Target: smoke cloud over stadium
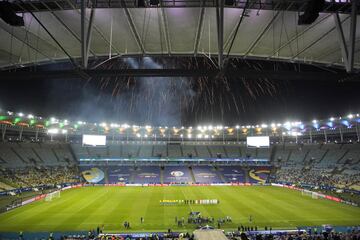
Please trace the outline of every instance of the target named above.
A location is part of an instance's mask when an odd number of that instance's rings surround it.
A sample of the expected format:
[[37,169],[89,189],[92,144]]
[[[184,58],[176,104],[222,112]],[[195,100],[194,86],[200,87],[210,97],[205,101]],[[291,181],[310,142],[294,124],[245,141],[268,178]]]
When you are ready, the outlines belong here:
[[[154,124],[159,125],[170,125],[177,126],[181,125],[181,118],[182,110],[187,106],[183,106],[184,98],[188,101],[193,99],[196,95],[195,91],[191,89],[191,80],[187,78],[155,77],[141,77],[139,78],[135,78],[136,84],[136,89],[129,94],[128,92],[120,98],[120,102],[133,101],[133,100],[137,103],[137,107],[135,110],[138,116],[144,116]],[[139,60],[132,58],[125,58],[124,60],[132,69],[160,69],[164,67],[157,63],[152,58],[148,57]],[[133,103],[123,104],[132,106],[130,105]]]
[[[0,101],[2,109],[18,112],[25,112],[40,116],[52,116],[71,120],[95,122],[111,122],[135,124],[141,125],[194,126],[198,124],[248,124],[265,122],[304,119],[318,119],[355,112],[358,107],[357,83],[339,83],[300,81],[280,81],[265,78],[254,79],[228,75],[224,77],[101,77],[86,79],[79,78],[67,79],[51,79],[4,81],[0,91]],[[115,70],[120,69],[213,69],[217,67],[213,64],[216,58],[198,57],[194,58],[138,57],[131,57],[107,59],[101,58],[91,62],[91,69]],[[311,66],[293,64],[233,59],[229,64],[242,70],[263,71],[284,69],[288,71],[302,71],[307,68],[313,71],[323,71]],[[70,68],[68,64],[58,63],[36,67],[45,70],[62,69],[66,70]],[[318,98],[321,92],[327,92],[326,97]]]

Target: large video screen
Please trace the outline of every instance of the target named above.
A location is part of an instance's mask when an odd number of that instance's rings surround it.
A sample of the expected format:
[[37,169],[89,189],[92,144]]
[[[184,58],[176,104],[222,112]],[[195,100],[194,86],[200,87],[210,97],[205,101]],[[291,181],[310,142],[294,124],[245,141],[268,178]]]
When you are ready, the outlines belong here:
[[82,144],[88,146],[105,146],[106,144],[106,136],[104,135],[83,135]]
[[247,137],[247,147],[250,148],[266,148],[270,147],[270,141],[269,136],[251,136]]

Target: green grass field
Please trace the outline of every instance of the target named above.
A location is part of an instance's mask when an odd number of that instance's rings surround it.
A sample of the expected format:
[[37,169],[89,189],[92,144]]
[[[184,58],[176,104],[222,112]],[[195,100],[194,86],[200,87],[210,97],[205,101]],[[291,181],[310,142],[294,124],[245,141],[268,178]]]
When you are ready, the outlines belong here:
[[[175,216],[187,218],[189,211],[200,211],[202,215],[216,218],[222,218],[228,215],[232,217],[233,222],[221,226],[225,229],[235,228],[241,224],[245,225],[270,226],[274,228],[289,228],[297,226],[318,226],[324,224],[330,224],[344,226],[360,224],[360,208],[351,206],[322,199],[313,199],[307,196],[302,196],[300,192],[276,187],[263,186],[240,187],[232,186],[226,187],[222,186],[206,187],[87,187],[68,190],[61,193],[61,197],[50,202],[40,201],[21,207],[0,215],[0,231],[64,231],[87,230],[95,228],[99,225],[105,224],[105,231],[124,231],[122,223],[129,220],[131,224],[131,231],[165,231],[169,228],[176,230],[192,230],[195,225],[187,224],[179,229],[175,223]],[[162,199],[220,199],[220,205],[199,205],[161,206],[158,201]],[[253,223],[249,224],[249,215],[252,215]],[[144,217],[145,221],[142,225],[139,217]]]

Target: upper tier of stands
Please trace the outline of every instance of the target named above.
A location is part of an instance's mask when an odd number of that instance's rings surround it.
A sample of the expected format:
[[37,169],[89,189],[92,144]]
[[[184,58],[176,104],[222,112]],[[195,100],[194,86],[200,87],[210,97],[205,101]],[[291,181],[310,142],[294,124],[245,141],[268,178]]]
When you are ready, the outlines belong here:
[[223,144],[216,145],[216,144],[207,145],[201,144],[196,145],[178,144],[166,144],[162,143],[156,144],[149,144],[126,143],[114,145],[111,144],[105,147],[93,147],[83,146],[80,144],[71,144],[77,159],[90,159],[113,158],[127,158],[131,157],[136,158],[150,158],[154,157],[171,158],[189,158],[190,156],[193,158],[245,158],[245,157],[266,159],[270,158],[271,149],[247,149],[245,145]]
[[49,167],[62,166],[77,165],[77,160],[73,156],[70,146],[68,144],[36,143],[0,143],[0,166],[3,168],[17,168],[34,167],[45,166]]

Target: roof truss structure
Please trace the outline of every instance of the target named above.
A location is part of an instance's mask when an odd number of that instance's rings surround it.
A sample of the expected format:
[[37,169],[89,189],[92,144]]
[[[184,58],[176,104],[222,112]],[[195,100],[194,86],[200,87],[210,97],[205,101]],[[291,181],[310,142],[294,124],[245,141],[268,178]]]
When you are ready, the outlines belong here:
[[25,27],[13,27],[0,20],[0,69],[16,68],[27,65],[34,65],[71,59],[76,67],[86,69],[89,57],[98,58],[106,56],[110,59],[121,56],[150,56],[155,55],[178,56],[218,56],[217,63],[220,69],[228,56],[247,59],[267,59],[280,61],[299,62],[325,66],[336,66],[351,71],[360,69],[360,33],[355,26],[360,26],[358,15],[360,6],[351,1],[339,3],[335,1],[326,2],[317,20],[312,25],[297,25],[298,18],[307,1],[299,0],[236,0],[233,6],[224,6],[224,0],[161,0],[159,6],[139,7],[137,0],[15,0],[17,13],[24,15]]

